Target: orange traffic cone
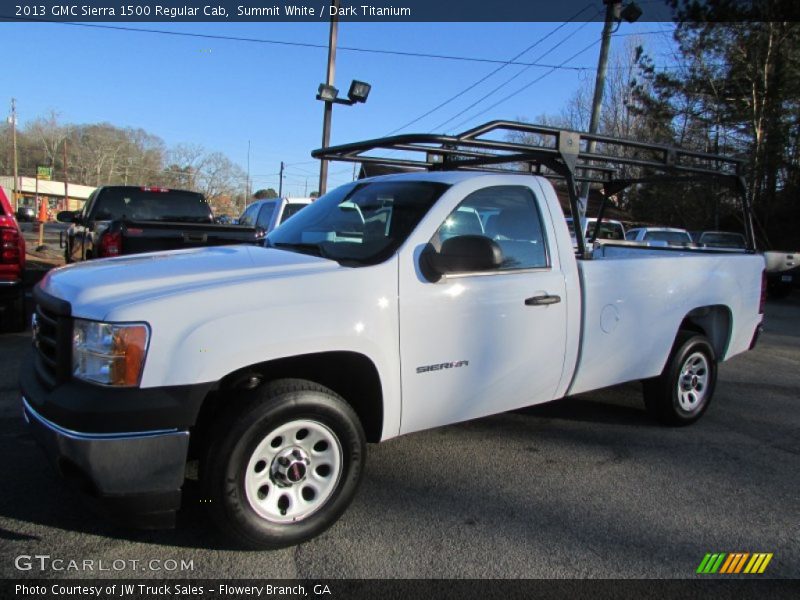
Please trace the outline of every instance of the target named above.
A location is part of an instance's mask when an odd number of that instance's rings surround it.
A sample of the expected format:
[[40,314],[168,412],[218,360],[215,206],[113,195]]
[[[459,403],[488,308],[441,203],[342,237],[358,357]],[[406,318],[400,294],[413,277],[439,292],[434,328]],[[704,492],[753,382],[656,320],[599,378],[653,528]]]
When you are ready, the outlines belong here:
[[43,198],[40,202],[38,216],[38,220],[43,223],[47,221],[48,217],[47,203]]

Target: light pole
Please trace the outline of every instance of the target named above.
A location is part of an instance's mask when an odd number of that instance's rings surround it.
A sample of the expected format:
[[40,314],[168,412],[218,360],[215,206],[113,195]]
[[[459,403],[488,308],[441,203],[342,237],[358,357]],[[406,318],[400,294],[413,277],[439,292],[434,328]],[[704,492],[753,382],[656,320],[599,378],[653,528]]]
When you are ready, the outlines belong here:
[[[334,83],[335,73],[335,67],[336,49],[338,33],[338,16],[339,0],[331,0],[332,11],[329,36],[329,46],[325,85],[332,88]],[[322,148],[328,147],[330,139],[330,133],[333,102],[326,99],[324,106],[322,141]],[[319,194],[324,195],[326,191],[328,170],[328,160],[322,159],[320,166]]]
[[[338,89],[334,87],[336,49],[338,33],[338,18],[339,0],[331,0],[331,21],[329,39],[329,47],[326,78],[326,82],[319,86],[316,99],[323,101],[325,105],[324,110],[322,138],[322,148],[328,148],[330,141],[330,134],[333,104],[341,104],[350,105],[366,102],[371,86],[367,83],[361,81],[353,80],[350,87],[347,100],[338,97]],[[327,187],[328,163],[327,159],[322,159],[320,165],[320,174],[318,192],[319,196],[325,195]]]
[[[633,23],[642,15],[641,9],[633,2],[628,3],[623,9],[621,0],[604,0],[606,7],[606,12],[597,70],[589,129],[589,133],[594,134],[598,130],[605,84],[608,58],[612,34],[617,30],[622,20]],[[581,219],[585,217],[588,204],[589,182],[584,182],[581,187],[579,198],[579,210]],[[590,154],[594,152],[596,142],[589,140],[586,151]]]
[[13,97],[11,100],[11,114],[10,118],[12,129],[13,164],[13,176],[14,180],[13,185],[13,203],[15,212],[19,208],[18,173],[17,139],[16,132],[16,101]]

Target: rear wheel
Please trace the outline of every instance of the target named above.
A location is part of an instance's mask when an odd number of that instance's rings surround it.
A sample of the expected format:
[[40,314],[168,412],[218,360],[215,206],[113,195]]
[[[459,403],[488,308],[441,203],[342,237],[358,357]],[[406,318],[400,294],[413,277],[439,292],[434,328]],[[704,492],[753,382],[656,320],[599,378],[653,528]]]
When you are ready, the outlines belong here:
[[272,549],[296,544],[320,534],[334,523],[349,505],[360,482],[365,456],[365,437],[357,415],[343,399],[327,388],[304,380],[282,380],[267,385],[256,391],[241,410],[221,423],[208,451],[203,471],[203,481],[212,516],[222,531],[244,546],[259,549]]
[[705,336],[689,331],[680,331],[669,359],[661,375],[644,382],[644,401],[649,412],[662,424],[674,426],[688,425],[699,419],[708,407],[714,392],[717,374],[717,363],[713,348]]

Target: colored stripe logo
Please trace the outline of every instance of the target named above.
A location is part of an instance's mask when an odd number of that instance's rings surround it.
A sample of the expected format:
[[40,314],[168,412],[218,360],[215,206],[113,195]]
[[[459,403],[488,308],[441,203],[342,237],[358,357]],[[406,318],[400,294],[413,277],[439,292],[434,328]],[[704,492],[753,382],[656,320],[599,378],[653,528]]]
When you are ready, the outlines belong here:
[[743,553],[707,553],[696,570],[697,574],[763,574],[773,557],[773,553]]

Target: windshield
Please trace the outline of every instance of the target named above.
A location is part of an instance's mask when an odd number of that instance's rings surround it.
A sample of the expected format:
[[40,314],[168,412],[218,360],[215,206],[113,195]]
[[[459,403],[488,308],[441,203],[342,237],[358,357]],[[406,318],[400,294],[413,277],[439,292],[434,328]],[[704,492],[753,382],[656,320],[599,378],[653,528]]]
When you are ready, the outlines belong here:
[[[597,239],[616,240],[620,240],[624,239],[624,232],[621,224],[614,222],[609,222],[603,221],[600,225],[596,237]],[[586,231],[586,237],[590,238],[595,234],[595,230],[598,228],[596,220],[587,224]]]
[[161,188],[112,187],[103,189],[97,199],[93,211],[95,220],[116,220],[124,218],[134,221],[163,221],[209,223],[213,222],[211,211],[202,194],[180,190],[165,190]]
[[657,241],[666,242],[672,244],[683,244],[690,243],[691,239],[687,232],[677,231],[648,231],[643,238],[648,241]]
[[281,216],[281,224],[287,220],[309,204],[304,204],[298,203],[296,204],[287,204],[284,208],[284,210]]
[[[597,239],[620,240],[624,239],[624,231],[622,225],[616,222],[603,221],[600,226]],[[584,230],[584,235],[587,240],[591,239],[594,234],[597,227],[597,219],[591,219],[586,222]],[[566,218],[567,225],[572,238],[575,239],[575,232],[573,222],[571,218]]]
[[397,250],[448,186],[442,183],[418,181],[369,181],[345,185],[332,191],[301,210],[297,214],[267,236],[266,246],[323,256],[349,266],[376,264],[385,260]]
[[746,246],[744,238],[741,234],[735,233],[703,233],[699,241],[707,246],[715,247],[744,249]]

